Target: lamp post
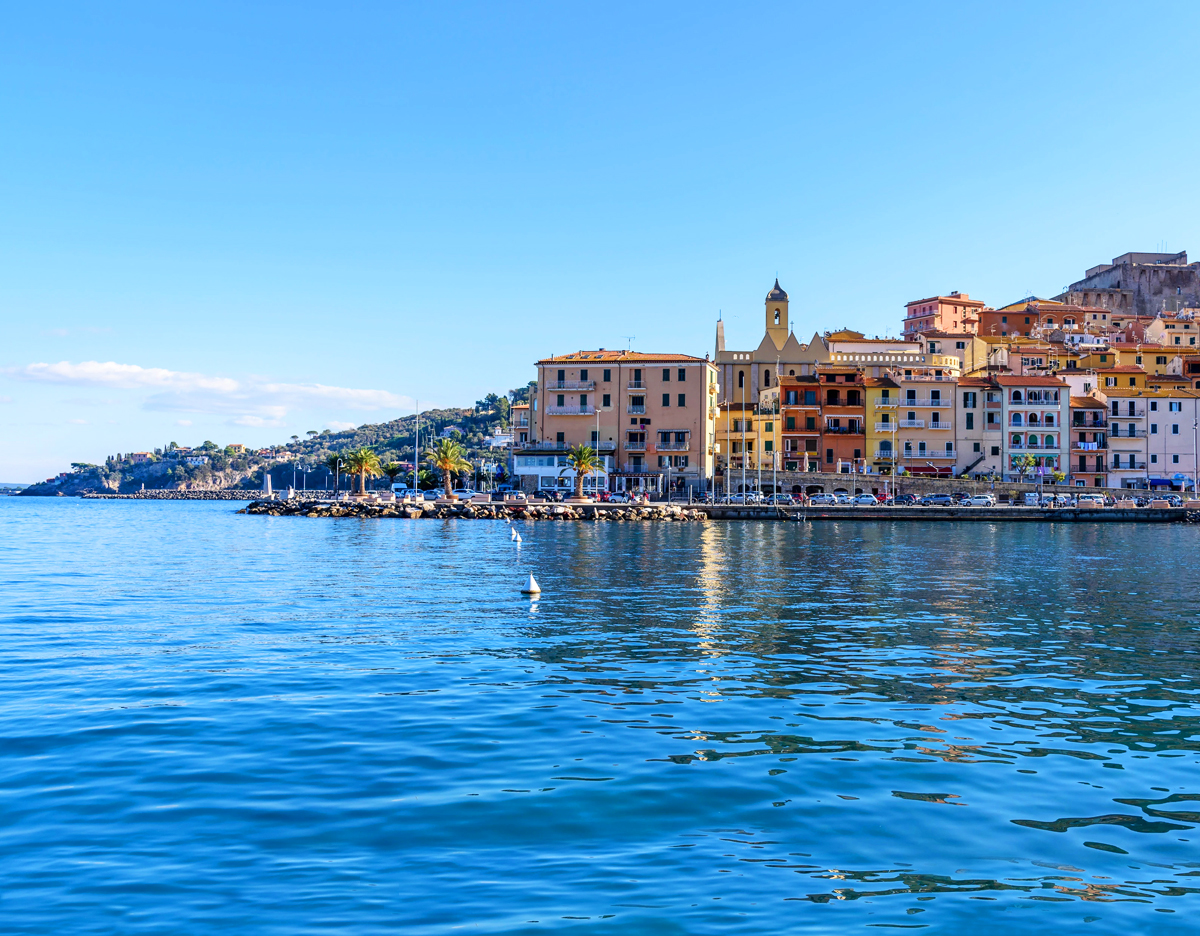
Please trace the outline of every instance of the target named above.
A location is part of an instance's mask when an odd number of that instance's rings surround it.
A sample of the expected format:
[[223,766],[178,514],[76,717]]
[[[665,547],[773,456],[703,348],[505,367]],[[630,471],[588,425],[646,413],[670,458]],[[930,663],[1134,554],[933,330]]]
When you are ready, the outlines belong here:
[[1200,418],[1197,418],[1196,407],[1197,401],[1194,400],[1193,442],[1193,499],[1200,497],[1200,491],[1197,490],[1197,477],[1200,471],[1197,466],[1197,438],[1198,426],[1200,426]]

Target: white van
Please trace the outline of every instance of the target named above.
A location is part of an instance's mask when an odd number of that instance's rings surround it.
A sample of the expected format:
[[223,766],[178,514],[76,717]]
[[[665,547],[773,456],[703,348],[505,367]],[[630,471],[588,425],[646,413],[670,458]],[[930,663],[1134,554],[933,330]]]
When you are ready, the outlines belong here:
[[409,489],[406,483],[399,482],[401,483],[393,483],[391,486],[391,490],[397,499],[402,498],[409,494]]

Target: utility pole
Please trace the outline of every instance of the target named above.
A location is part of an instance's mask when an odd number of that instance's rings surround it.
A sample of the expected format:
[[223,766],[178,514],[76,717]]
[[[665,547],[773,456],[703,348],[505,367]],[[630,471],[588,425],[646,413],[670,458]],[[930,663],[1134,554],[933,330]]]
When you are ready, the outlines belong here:
[[741,486],[743,497],[743,503],[745,503],[746,485],[746,453],[745,402],[745,387],[744,370],[741,382],[741,408],[740,408],[742,440],[743,447],[741,452],[742,456],[741,463],[741,467],[742,481]]

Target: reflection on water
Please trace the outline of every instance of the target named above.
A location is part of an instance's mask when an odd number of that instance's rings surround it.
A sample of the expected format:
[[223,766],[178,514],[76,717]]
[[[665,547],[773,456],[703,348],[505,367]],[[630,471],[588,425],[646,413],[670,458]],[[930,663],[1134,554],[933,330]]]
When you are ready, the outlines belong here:
[[[1200,886],[1196,608],[1200,592],[1188,573],[1197,530],[982,524],[525,524],[518,553],[503,523],[318,521],[237,516],[224,504],[35,502],[0,502],[1,775],[6,798],[0,856],[7,884],[0,908],[11,932],[157,932],[214,930],[312,932],[556,931],[574,925],[623,932],[834,932],[877,926],[977,932],[1048,932],[1086,923],[1088,932],[1190,932]],[[518,593],[530,569],[544,589],[536,603]]]

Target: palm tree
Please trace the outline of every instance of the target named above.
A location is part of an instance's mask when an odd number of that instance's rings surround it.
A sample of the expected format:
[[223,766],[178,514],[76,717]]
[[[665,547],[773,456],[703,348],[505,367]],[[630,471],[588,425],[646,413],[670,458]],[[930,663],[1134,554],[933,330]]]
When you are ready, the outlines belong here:
[[401,474],[403,470],[402,466],[399,462],[391,461],[381,466],[382,473],[388,477],[390,483],[394,483],[397,476]]
[[580,500],[583,496],[583,480],[586,475],[597,474],[604,464],[590,445],[580,444],[570,448],[566,457],[567,466],[560,471],[560,476],[568,471],[575,471],[575,489],[574,496]]
[[330,453],[325,457],[324,462],[330,472],[335,475],[335,492],[338,488],[339,484],[339,476],[340,468],[343,464],[340,455],[336,453]]
[[365,485],[368,476],[374,477],[380,473],[380,461],[376,452],[367,446],[350,451],[346,456],[345,463],[349,472],[359,474],[359,493],[365,495]]
[[425,460],[432,466],[441,472],[445,493],[448,499],[452,492],[453,474],[471,471],[471,464],[465,460],[465,451],[459,442],[449,439],[439,439],[434,446],[426,451]]

